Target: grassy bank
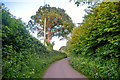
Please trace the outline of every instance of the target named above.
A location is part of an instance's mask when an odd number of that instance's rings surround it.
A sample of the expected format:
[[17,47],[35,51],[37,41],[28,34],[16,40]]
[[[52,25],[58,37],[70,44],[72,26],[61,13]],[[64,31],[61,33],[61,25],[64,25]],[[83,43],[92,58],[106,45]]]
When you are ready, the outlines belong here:
[[3,70],[3,78],[41,78],[43,75],[45,71],[46,71],[50,64],[57,60],[59,60],[66,57],[67,56],[63,53],[62,53],[55,51],[49,51],[48,53],[44,53],[40,55],[34,55],[36,54],[30,55],[32,54],[27,55],[27,57],[28,58],[24,59],[24,56],[21,55],[21,58],[20,56],[12,57],[8,59],[4,59],[3,62],[3,68],[2,66]]
[[80,56],[70,56],[70,63],[73,68],[85,75],[89,78],[99,79],[103,79],[103,78],[107,79],[107,78],[111,79],[115,78],[113,79],[117,79],[119,78],[119,74],[120,68],[118,63],[118,59],[114,58],[110,59],[105,59],[107,60],[98,57],[98,58],[87,57],[79,55]]

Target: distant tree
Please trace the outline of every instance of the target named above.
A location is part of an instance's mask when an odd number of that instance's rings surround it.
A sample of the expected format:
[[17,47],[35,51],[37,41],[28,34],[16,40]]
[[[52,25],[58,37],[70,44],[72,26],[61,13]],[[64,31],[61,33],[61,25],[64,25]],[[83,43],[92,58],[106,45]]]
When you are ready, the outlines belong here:
[[66,46],[62,46],[59,50],[59,51],[66,52],[67,51]]
[[46,17],[46,38],[49,43],[51,38],[55,36],[62,37],[62,39],[66,38],[67,40],[67,35],[70,33],[74,26],[74,25],[70,17],[66,14],[64,9],[53,7],[48,6],[50,5],[46,5],[44,6],[39,8],[35,15],[31,16],[31,19],[28,23],[32,31],[36,30],[35,29],[39,30],[39,31],[38,35],[41,36],[43,36],[44,32],[44,20]]

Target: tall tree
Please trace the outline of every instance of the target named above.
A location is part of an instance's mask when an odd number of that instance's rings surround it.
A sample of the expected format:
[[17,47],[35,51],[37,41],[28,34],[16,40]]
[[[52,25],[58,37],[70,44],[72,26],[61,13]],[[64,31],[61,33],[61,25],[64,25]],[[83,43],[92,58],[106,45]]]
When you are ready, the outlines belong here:
[[35,29],[39,30],[39,31],[38,35],[41,36],[43,36],[44,32],[44,20],[46,17],[46,37],[48,42],[50,42],[50,39],[55,36],[62,37],[62,39],[67,38],[67,36],[71,31],[73,29],[74,25],[70,17],[66,14],[64,9],[53,7],[48,6],[50,5],[46,5],[44,6],[39,8],[35,15],[31,16],[31,19],[28,23],[32,31],[36,30]]

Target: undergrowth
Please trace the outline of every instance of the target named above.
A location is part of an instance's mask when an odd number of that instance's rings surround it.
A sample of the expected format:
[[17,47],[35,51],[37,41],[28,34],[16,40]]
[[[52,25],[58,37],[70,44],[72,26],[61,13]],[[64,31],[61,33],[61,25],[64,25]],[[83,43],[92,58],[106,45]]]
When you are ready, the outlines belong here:
[[70,62],[71,66],[77,70],[78,71],[87,76],[88,78],[93,79],[93,78],[96,79],[117,79],[119,78],[119,74],[120,68],[118,62],[119,59],[118,58],[116,59],[117,58],[105,59],[107,60],[98,57],[96,58],[88,57],[80,55],[78,56],[72,56],[74,55],[70,56]]

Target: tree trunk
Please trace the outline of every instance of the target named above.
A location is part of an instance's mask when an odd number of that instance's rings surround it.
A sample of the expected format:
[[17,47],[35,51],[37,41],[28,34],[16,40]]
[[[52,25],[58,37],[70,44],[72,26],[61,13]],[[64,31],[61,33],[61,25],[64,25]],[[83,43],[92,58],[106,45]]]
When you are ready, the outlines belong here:
[[50,38],[51,38],[49,33],[47,36],[48,43],[49,41],[50,43]]
[[48,42],[50,42],[51,36],[51,32],[50,34],[51,30],[51,24],[50,24],[48,32],[47,37]]
[[46,33],[46,17],[44,20],[44,45],[45,45]]

